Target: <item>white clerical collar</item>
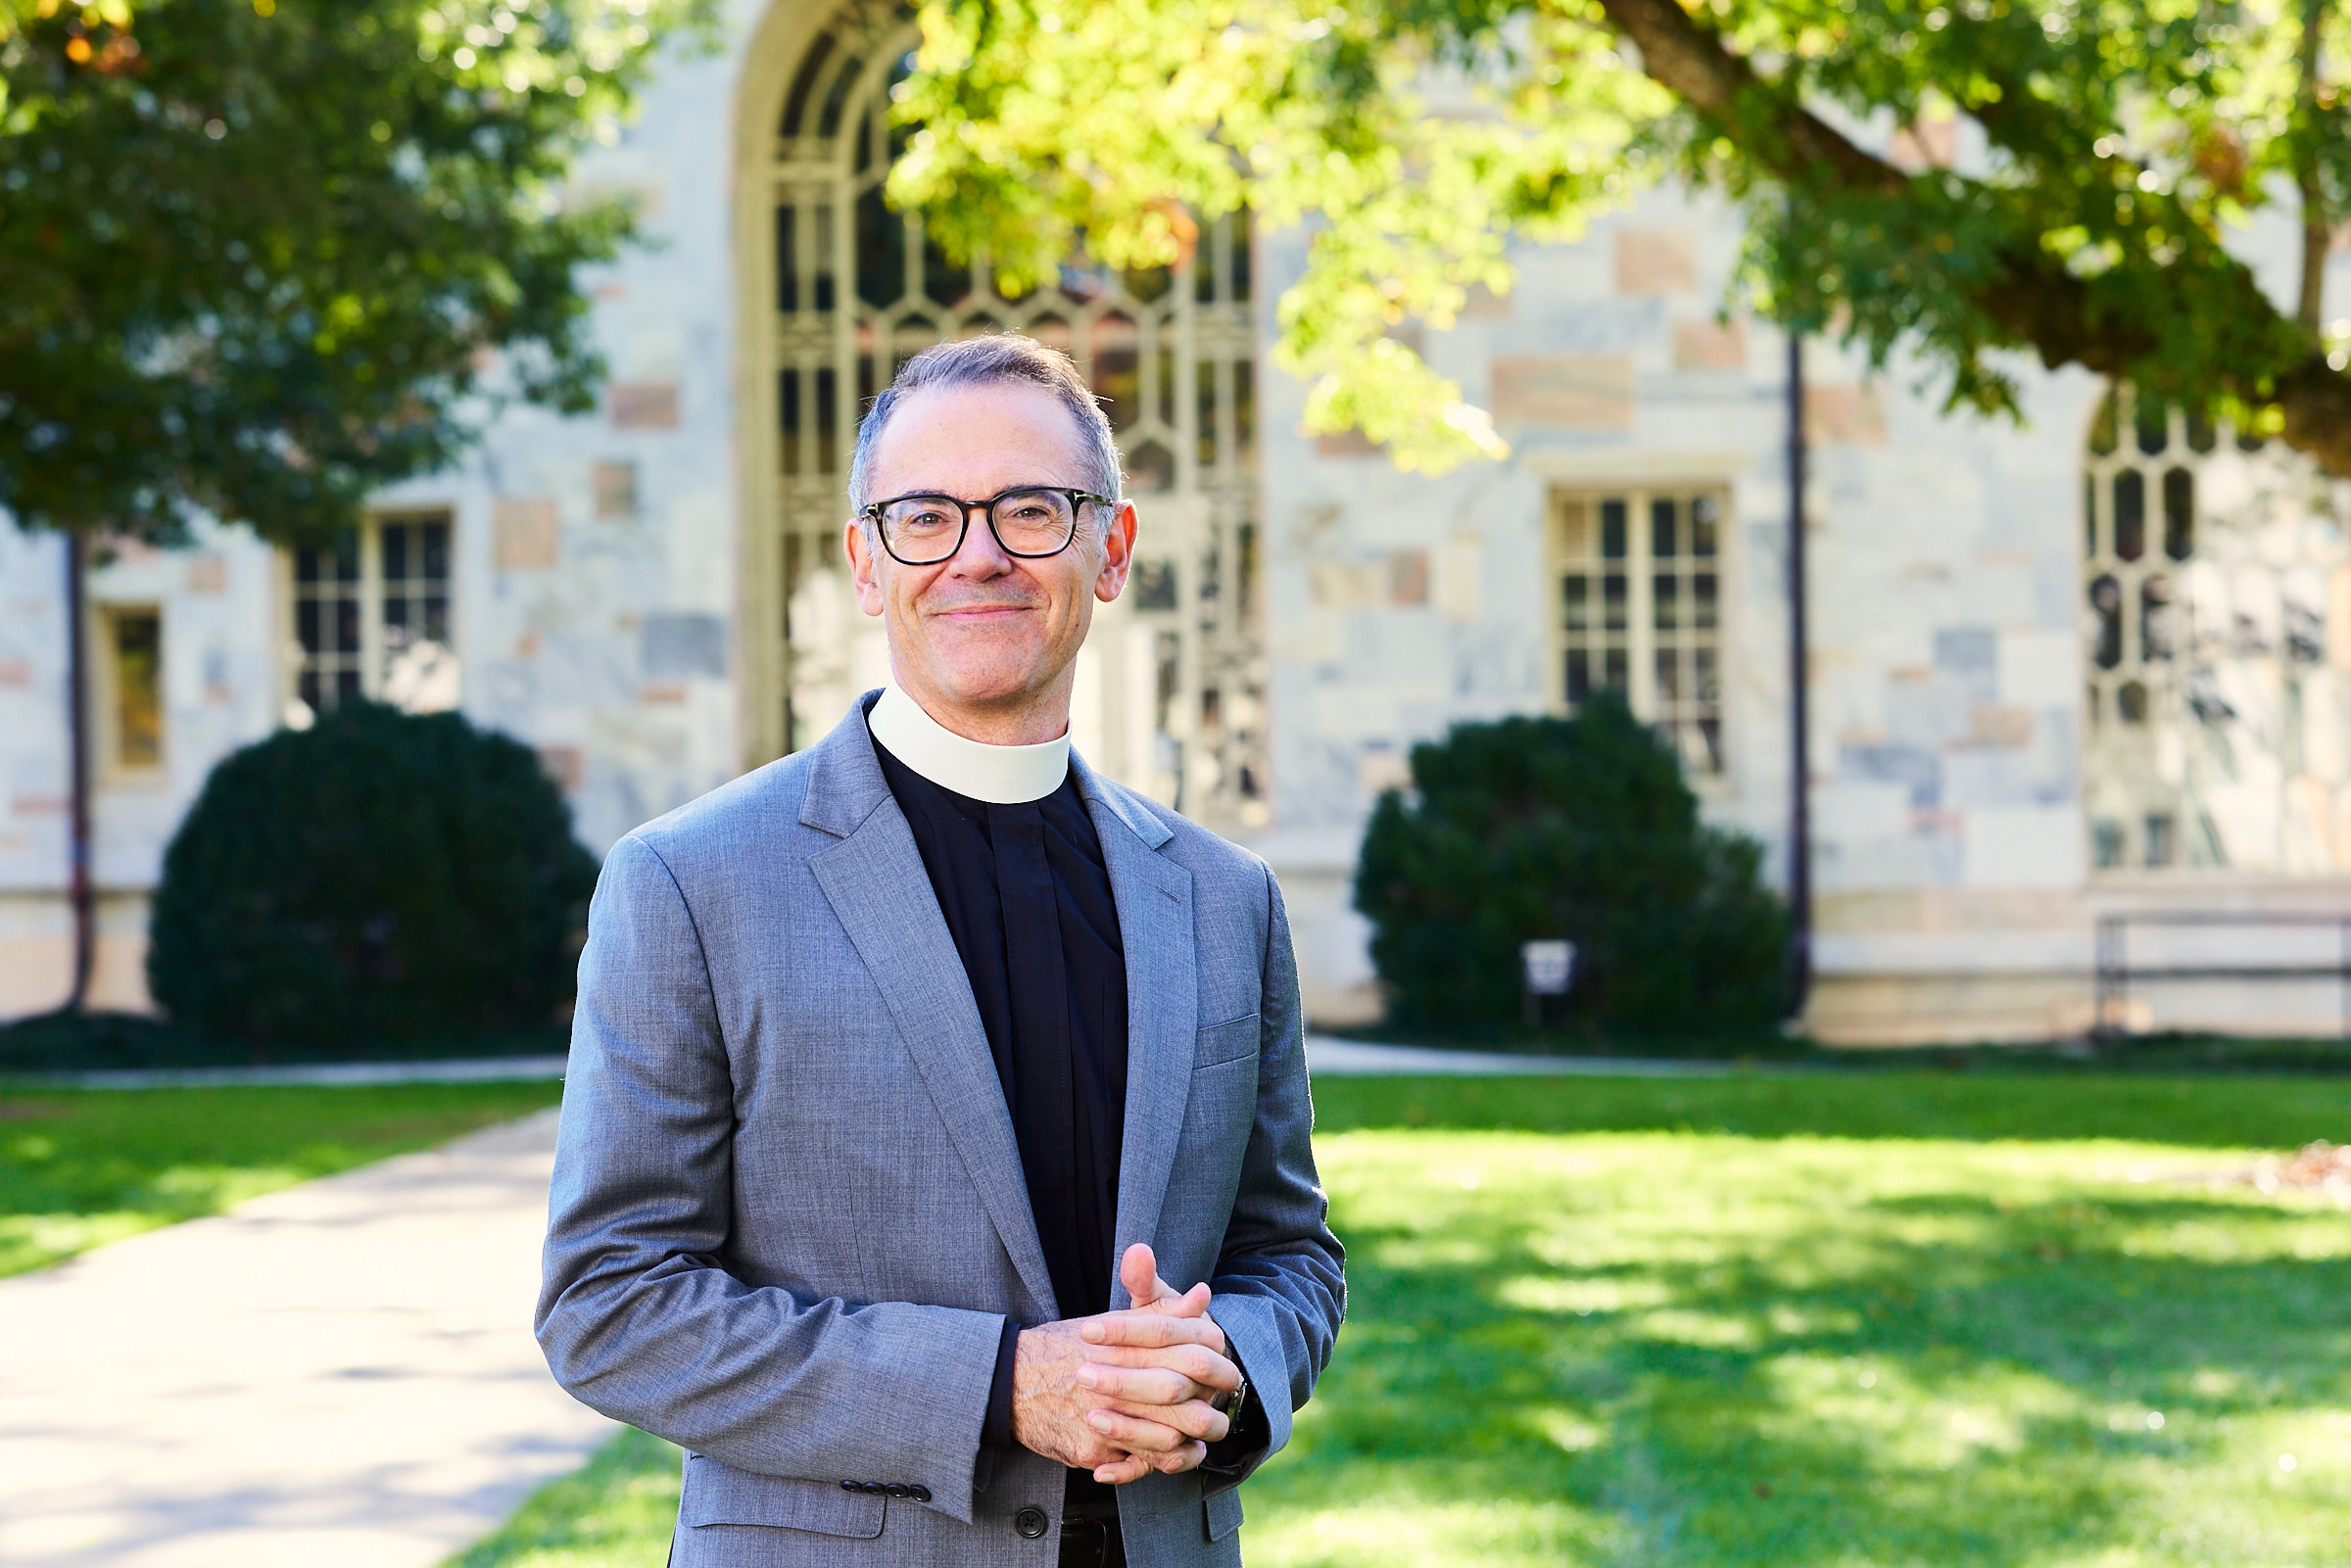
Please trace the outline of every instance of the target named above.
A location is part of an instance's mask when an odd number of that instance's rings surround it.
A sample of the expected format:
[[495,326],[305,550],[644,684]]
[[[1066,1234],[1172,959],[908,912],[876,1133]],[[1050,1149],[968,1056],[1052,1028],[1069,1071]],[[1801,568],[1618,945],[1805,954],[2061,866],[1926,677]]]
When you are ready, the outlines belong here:
[[893,685],[886,687],[867,717],[872,736],[913,771],[941,787],[981,801],[999,804],[1026,803],[1041,799],[1059,787],[1068,773],[1070,745],[1066,731],[1062,737],[1037,744],[998,745],[972,740],[940,726],[923,707]]

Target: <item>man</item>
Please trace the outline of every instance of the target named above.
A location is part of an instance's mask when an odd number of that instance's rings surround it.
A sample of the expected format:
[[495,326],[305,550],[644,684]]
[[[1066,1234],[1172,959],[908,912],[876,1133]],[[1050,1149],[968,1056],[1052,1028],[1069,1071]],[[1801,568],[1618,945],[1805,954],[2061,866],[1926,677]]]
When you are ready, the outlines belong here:
[[688,1449],[673,1565],[1237,1564],[1238,1482],[1280,1446],[1331,1350],[1343,1307],[1342,1259],[1317,1180],[1293,961],[1278,888],[1257,859],[1090,771],[1067,746],[1072,679],[1093,605],[1122,592],[1137,528],[1107,423],[1067,356],[1008,334],[936,347],[911,360],[862,422],[845,544],[862,608],[886,622],[893,677],[814,748],[752,773],[623,839],[607,860],[590,918],[551,1211],[538,1334],[557,1378],[583,1402]]

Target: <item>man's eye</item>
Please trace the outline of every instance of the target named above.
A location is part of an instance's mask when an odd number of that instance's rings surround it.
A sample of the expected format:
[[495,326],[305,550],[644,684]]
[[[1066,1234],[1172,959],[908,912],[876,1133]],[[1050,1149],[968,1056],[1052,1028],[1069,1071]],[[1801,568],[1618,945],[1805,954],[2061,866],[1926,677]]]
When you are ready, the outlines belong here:
[[899,514],[896,526],[907,531],[936,531],[953,527],[953,520],[945,511],[935,508],[922,508]]

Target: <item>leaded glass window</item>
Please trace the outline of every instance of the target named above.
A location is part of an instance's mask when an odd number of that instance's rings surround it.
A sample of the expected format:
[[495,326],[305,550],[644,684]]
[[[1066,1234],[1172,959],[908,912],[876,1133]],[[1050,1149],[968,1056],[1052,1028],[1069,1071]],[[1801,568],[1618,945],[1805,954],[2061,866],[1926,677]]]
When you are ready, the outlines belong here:
[[2351,493],[2297,454],[2121,386],[2104,399],[2092,423],[2085,481],[2086,784],[2094,864],[2101,870],[2207,868],[2320,876],[2351,871],[2351,552],[2344,538]]

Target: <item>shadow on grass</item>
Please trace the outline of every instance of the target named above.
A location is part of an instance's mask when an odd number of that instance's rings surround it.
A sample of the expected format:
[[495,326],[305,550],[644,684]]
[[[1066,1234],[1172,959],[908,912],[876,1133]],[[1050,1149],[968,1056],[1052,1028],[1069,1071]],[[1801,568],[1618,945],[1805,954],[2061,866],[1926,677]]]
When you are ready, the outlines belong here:
[[1908,1074],[1748,1076],[1702,1079],[1324,1077],[1313,1085],[1319,1135],[1367,1128],[1500,1129],[1532,1132],[1690,1131],[1765,1138],[1799,1136],[1985,1140],[2123,1139],[2222,1148],[2296,1148],[2317,1138],[2351,1142],[2351,1081],[2282,1077],[1983,1076]]
[[[2351,1499],[2341,1478],[2280,1473],[2279,1453],[2317,1444],[2351,1394],[2345,1221],[2330,1208],[2123,1187],[2075,1163],[2005,1171],[1987,1150],[1953,1164],[1929,1150],[1724,1147],[1724,1140],[1617,1139],[1581,1161],[1528,1162],[1524,1140],[1442,1138],[1439,1158],[1378,1134],[1344,1140],[1325,1165],[1350,1255],[1351,1325],[1292,1450],[1254,1487],[1252,1561],[1301,1568],[1432,1561],[1674,1564],[2343,1561]],[[1448,1160],[1482,1168],[1469,1190]]]

